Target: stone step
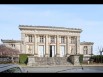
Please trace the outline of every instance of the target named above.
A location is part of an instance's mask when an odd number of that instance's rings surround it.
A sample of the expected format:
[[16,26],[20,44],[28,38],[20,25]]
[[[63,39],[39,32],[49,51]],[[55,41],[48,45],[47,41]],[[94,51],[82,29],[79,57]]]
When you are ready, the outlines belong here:
[[44,66],[49,65],[51,66],[52,64],[53,66],[60,65],[72,65],[70,61],[69,62],[67,57],[34,57],[34,61],[36,61],[31,64],[33,66],[37,66],[46,65]]

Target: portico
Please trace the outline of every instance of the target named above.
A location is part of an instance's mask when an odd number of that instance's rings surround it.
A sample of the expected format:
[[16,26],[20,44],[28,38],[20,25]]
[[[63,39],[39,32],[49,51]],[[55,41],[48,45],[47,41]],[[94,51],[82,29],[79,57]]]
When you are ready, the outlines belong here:
[[82,31],[81,29],[71,28],[64,28],[58,27],[38,26],[30,26],[20,25],[19,28],[21,31],[21,41],[23,42],[22,45],[22,53],[29,54],[34,54],[35,57],[66,57],[72,54],[77,54],[75,53],[79,54],[80,53],[79,49],[80,51],[80,34]]

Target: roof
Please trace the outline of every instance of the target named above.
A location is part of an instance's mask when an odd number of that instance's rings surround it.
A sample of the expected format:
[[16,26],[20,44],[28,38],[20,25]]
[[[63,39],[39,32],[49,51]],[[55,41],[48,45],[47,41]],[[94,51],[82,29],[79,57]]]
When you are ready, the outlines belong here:
[[73,31],[78,31],[82,32],[82,30],[78,28],[70,28],[62,27],[50,26],[38,26],[26,25],[19,25],[19,29],[21,30],[26,29],[43,29],[47,30],[45,29],[54,30],[60,30]]
[[95,43],[91,42],[87,42],[83,41],[85,42],[80,42],[80,45],[93,45]]
[[2,42],[5,43],[20,43],[22,41],[18,40],[12,40],[14,39],[11,40],[7,39],[9,40],[5,40],[1,39]]

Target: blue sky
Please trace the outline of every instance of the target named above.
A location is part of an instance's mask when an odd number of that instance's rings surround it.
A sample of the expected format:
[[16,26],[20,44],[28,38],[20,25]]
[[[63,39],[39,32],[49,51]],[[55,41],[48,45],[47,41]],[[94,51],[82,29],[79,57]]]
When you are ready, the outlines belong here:
[[80,28],[84,31],[81,34],[80,41],[94,42],[94,48],[93,46],[94,54],[98,54],[98,47],[103,47],[103,35],[102,37],[103,29],[103,5],[87,4],[64,4],[66,5],[60,4],[55,5],[53,4],[48,4],[44,5],[44,4],[39,5],[41,4],[23,5],[19,5],[21,4],[15,5],[9,5],[11,4],[5,5],[1,4],[0,7],[0,39],[14,39],[19,40],[21,39],[20,30],[18,28],[19,24],[22,25],[30,25],[53,26],[61,27],[76,28]]

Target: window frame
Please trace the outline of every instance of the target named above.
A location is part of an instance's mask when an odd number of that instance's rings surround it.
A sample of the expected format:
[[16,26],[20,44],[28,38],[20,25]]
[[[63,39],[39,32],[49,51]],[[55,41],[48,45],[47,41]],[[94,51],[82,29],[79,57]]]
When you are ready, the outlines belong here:
[[65,42],[65,36],[61,36],[61,43],[64,44]]
[[39,41],[40,43],[44,43],[44,36],[42,35],[38,37],[40,38]]
[[55,36],[50,36],[50,43],[55,43]]

